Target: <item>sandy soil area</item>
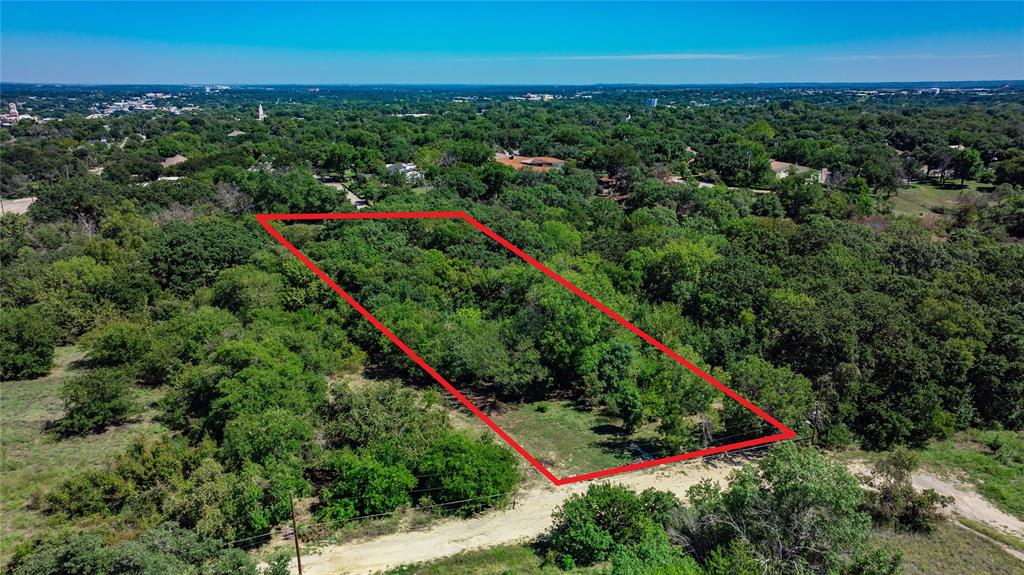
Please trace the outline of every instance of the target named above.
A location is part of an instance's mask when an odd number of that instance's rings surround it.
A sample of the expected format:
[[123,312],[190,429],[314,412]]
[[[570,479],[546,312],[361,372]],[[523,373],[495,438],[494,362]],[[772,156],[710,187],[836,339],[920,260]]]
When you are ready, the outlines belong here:
[[3,213],[9,213],[24,214],[32,203],[34,203],[36,199],[35,197],[25,197],[27,198],[7,199],[2,200]]

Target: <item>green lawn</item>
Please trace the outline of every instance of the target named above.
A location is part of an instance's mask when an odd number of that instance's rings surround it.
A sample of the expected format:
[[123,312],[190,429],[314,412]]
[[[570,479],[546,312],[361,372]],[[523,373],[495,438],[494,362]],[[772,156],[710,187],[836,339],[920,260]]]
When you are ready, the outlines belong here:
[[872,537],[876,542],[890,545],[903,551],[905,559],[904,572],[908,575],[1024,575],[1024,563],[1008,554],[1003,549],[974,532],[951,523],[944,523],[932,534],[895,533],[888,530],[877,530]]
[[[46,424],[62,415],[62,406],[59,396],[60,385],[64,379],[78,372],[77,362],[84,354],[74,346],[58,349],[56,368],[47,376],[32,380],[0,383],[0,501],[0,565],[7,560],[16,544],[44,528],[51,519],[32,508],[36,499],[68,477],[81,471],[102,466],[106,457],[122,451],[136,436],[159,433],[164,429],[151,421],[151,408],[140,422],[128,424],[97,435],[60,439],[45,431]],[[159,395],[151,390],[144,390],[140,393],[143,404],[149,406]]]
[[620,466],[652,455],[663,456],[663,453],[649,453],[658,449],[648,443],[656,437],[651,430],[643,430],[633,435],[626,434],[620,426],[622,421],[589,410],[577,409],[569,401],[543,401],[516,405],[504,413],[492,415],[492,419],[551,471],[562,477]]
[[935,208],[946,208],[955,207],[959,198],[964,194],[975,195],[986,192],[991,186],[968,180],[962,188],[957,180],[947,180],[943,185],[936,180],[912,182],[909,188],[899,190],[897,194],[892,200],[893,212],[919,216],[928,214]]
[[387,572],[388,575],[447,575],[453,573],[469,575],[573,575],[596,574],[605,570],[601,567],[578,568],[570,570],[563,570],[551,565],[543,566],[543,560],[529,546],[502,546],[483,550],[466,552],[452,557],[428,563],[400,567]]
[[1024,520],[1024,432],[971,430],[958,434],[947,440],[933,443],[920,453],[922,465],[933,470],[961,475],[975,486],[979,493],[1001,509]]

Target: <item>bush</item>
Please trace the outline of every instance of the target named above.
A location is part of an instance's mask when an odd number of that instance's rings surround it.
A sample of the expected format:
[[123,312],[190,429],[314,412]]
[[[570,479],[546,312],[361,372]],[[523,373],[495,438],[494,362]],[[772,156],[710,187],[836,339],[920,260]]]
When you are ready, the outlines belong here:
[[51,368],[56,346],[59,342],[60,334],[56,326],[40,306],[32,306],[24,309],[0,309],[0,380],[29,379],[47,374]]
[[872,516],[877,524],[899,529],[917,532],[931,532],[940,523],[946,519],[941,510],[954,500],[950,497],[942,496],[930,489],[919,492],[912,486],[911,479],[912,473],[918,466],[917,457],[905,448],[897,447],[873,466],[874,477],[865,477],[861,479],[866,485],[864,507]]
[[87,334],[83,339],[83,343],[88,349],[88,358],[97,365],[111,367],[134,364],[142,360],[150,350],[152,345],[152,339],[146,327],[138,324],[126,322],[114,322]]
[[[842,566],[853,552],[864,547],[871,525],[868,515],[860,511],[864,496],[857,480],[844,467],[832,463],[813,449],[800,449],[788,443],[774,448],[754,466],[748,465],[733,473],[726,489],[707,480],[688,490],[689,505],[673,520],[672,528],[686,551],[696,558],[711,558],[716,549],[730,557],[722,558],[726,565],[749,563],[741,557],[752,557],[758,564],[770,566],[766,573],[776,574],[833,572]],[[728,548],[734,541],[748,549]]]
[[264,465],[272,461],[294,462],[299,457],[302,446],[312,438],[312,430],[307,420],[286,410],[280,409],[272,409],[256,414],[244,414],[226,423],[222,448],[225,458],[239,467],[247,460]]
[[487,508],[500,505],[507,501],[518,480],[518,460],[509,449],[483,439],[472,439],[460,433],[448,432],[438,436],[425,455],[417,468],[417,475],[428,476],[421,486],[425,489],[431,489],[430,494],[433,501],[443,505],[442,510],[448,513],[471,514]]
[[656,518],[667,517],[668,507],[679,505],[672,494],[659,494],[651,490],[639,495],[626,487],[607,484],[591,485],[585,494],[571,496],[561,508],[554,513],[554,524],[547,534],[547,544],[558,554],[572,557],[576,564],[589,565],[609,559],[620,546],[631,548],[646,542],[650,543],[664,537],[664,527]]
[[100,534],[91,533],[55,536],[51,539],[36,541],[18,551],[5,572],[12,575],[174,575],[185,573],[256,575],[255,561],[241,550],[225,549],[222,541],[199,536],[172,523],[165,523],[141,534],[137,539],[111,544]]
[[[691,558],[684,555],[671,547],[664,531],[657,531],[657,536],[632,547],[620,546],[612,557],[612,567],[609,575],[702,575],[702,568]],[[728,575],[738,575],[736,572]]]
[[321,501],[320,517],[328,520],[341,521],[360,515],[370,515],[390,512],[401,506],[411,504],[410,490],[416,485],[416,479],[403,465],[385,465],[370,457],[360,457],[348,452],[337,452],[327,456],[327,469],[337,476],[336,480],[323,490],[320,497]]
[[62,387],[61,392],[65,413],[63,417],[54,424],[54,430],[63,435],[73,435],[104,431],[107,427],[123,423],[138,414],[139,411],[130,373],[121,368],[97,368],[86,374],[67,380]]

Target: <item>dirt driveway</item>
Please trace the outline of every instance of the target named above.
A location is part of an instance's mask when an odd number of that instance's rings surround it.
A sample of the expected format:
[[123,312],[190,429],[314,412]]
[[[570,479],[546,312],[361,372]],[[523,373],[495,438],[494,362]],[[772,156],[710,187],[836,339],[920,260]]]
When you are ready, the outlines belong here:
[[[401,532],[322,548],[314,555],[303,556],[304,573],[308,575],[352,575],[372,573],[405,564],[424,562],[451,556],[464,551],[530,541],[551,526],[551,513],[571,495],[585,491],[590,482],[583,482],[561,487],[537,484],[517,494],[515,507],[486,513],[468,520],[451,519],[432,524],[426,529]],[[981,522],[1006,533],[1024,537],[1024,522],[1001,511],[979,495],[968,485],[919,470],[913,477],[913,484],[919,490],[932,489],[941,494],[954,497],[955,501],[950,510],[953,514]],[[722,483],[739,464],[709,465],[701,461],[664,466],[644,472],[617,476],[608,480],[613,483],[625,485],[639,491],[648,488],[670,491],[683,498],[687,489],[705,478]],[[863,474],[868,467],[858,462],[850,465],[850,471]],[[1001,544],[1009,552],[1024,561],[1024,555]]]
[[[321,548],[316,555],[302,556],[305,575],[333,575],[366,574],[405,564],[435,560],[469,550],[529,541],[547,529],[552,520],[551,515],[570,495],[583,492],[590,483],[584,482],[566,486],[536,485],[518,493],[514,508],[488,512],[467,520],[453,519],[436,523],[423,530],[398,532],[380,537]],[[702,462],[690,462],[611,478],[609,482],[625,485],[637,490],[652,488],[669,491],[683,497],[688,488],[704,479],[723,482],[736,465],[724,464],[710,466]]]

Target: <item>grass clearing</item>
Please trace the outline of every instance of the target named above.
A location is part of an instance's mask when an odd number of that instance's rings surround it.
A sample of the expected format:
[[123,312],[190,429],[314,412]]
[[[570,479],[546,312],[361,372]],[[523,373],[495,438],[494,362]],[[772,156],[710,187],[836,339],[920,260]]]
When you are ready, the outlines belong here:
[[657,438],[651,429],[643,429],[631,435],[624,432],[620,420],[592,411],[575,408],[571,402],[551,400],[512,406],[508,411],[490,417],[542,463],[557,475],[566,476],[595,471],[623,465],[655,455],[644,451],[657,449],[646,443]]
[[951,208],[956,206],[960,197],[964,195],[977,195],[992,189],[988,185],[968,180],[962,188],[957,180],[947,180],[944,184],[935,180],[913,181],[908,188],[899,190],[896,196],[892,198],[892,207],[894,212],[911,215],[922,216],[929,214],[934,209]]
[[81,373],[78,362],[85,356],[76,346],[59,348],[55,368],[49,375],[33,380],[3,382],[0,386],[0,503],[0,563],[5,562],[19,542],[42,530],[52,520],[33,508],[33,501],[69,477],[81,471],[103,467],[109,455],[120,452],[139,436],[160,434],[165,428],[152,422],[153,410],[151,406],[161,395],[160,390],[140,389],[140,401],[147,409],[140,421],[124,425],[99,434],[61,439],[46,431],[47,423],[62,416],[62,405],[59,395],[61,385],[65,378]]
[[1002,510],[1024,520],[1024,432],[969,430],[958,434],[947,440],[932,443],[928,448],[920,452],[921,463],[926,468],[945,473],[952,473],[962,477],[973,485],[981,495]]
[[503,546],[467,552],[437,561],[423,564],[402,566],[388,571],[386,575],[446,575],[453,573],[472,575],[575,575],[594,574],[604,572],[605,568],[600,566],[564,570],[552,565],[544,565],[542,560],[531,547],[521,545],[516,546]]
[[947,522],[940,525],[932,534],[899,533],[887,530],[876,530],[872,537],[875,543],[887,544],[904,552],[905,563],[904,572],[908,575],[1024,575],[1024,563],[1010,555],[999,546],[968,529]]

